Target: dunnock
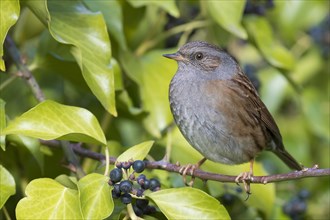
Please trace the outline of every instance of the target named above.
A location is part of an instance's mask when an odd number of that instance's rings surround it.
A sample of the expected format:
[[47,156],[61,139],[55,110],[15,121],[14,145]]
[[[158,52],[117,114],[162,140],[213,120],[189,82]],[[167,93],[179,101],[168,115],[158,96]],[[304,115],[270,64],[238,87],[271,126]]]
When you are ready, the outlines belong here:
[[250,171],[242,173],[236,178],[236,182],[250,180],[253,175],[253,162],[258,153],[263,150],[268,150],[274,153],[291,168],[297,170],[302,170],[302,166],[285,150],[280,132],[273,118],[259,96],[256,90],[233,57],[218,47],[204,42],[189,42],[183,46],[175,54],[164,54],[165,57],[176,60],[178,64],[178,69],[170,84],[169,95],[171,111],[180,130],[189,143],[205,157],[194,168],[199,167],[206,159],[226,164],[240,164],[250,161]]

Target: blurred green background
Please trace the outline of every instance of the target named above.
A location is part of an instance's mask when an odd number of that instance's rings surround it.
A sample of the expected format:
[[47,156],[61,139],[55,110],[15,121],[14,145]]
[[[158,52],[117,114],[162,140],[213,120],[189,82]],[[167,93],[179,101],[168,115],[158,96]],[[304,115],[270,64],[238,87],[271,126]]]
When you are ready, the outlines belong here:
[[[97,117],[109,142],[111,156],[116,156],[129,147],[147,140],[156,140],[148,159],[161,160],[168,150],[171,162],[195,163],[202,158],[182,137],[173,123],[168,101],[168,85],[177,68],[176,62],[163,58],[162,54],[176,51],[178,47],[189,41],[202,40],[221,46],[236,58],[245,72],[256,85],[263,100],[273,115],[281,131],[286,148],[300,162],[308,168],[316,164],[321,168],[330,168],[329,124],[330,25],[329,1],[284,1],[258,0],[236,1],[169,1],[99,1],[83,0],[81,1],[21,1],[19,19],[7,35],[14,40],[25,63],[36,78],[47,98],[63,104],[86,108]],[[210,181],[205,185],[198,181],[195,185],[223,202],[233,219],[328,219],[330,202],[330,177],[321,177],[264,185],[253,185],[251,198],[244,202],[245,194],[234,184],[224,184]],[[35,139],[19,136],[7,140],[6,151],[0,150],[0,162],[15,178],[17,193],[8,200],[6,207],[12,217],[18,200],[23,197],[26,184],[35,178],[44,177],[54,178],[69,171],[61,165],[64,156],[61,151],[40,145]],[[37,104],[32,92],[23,79],[17,77],[17,69],[4,47],[5,71],[0,74],[0,98],[4,100],[7,119],[12,120]],[[288,168],[272,154],[264,152],[257,159],[255,175],[275,174],[289,172]],[[201,169],[223,174],[237,175],[249,165],[228,166],[207,162]],[[167,188],[183,186],[181,176],[162,171],[152,170],[150,175],[157,176]],[[93,84],[98,76],[102,77],[101,71],[109,71],[113,81],[110,87],[101,87]],[[80,158],[85,172],[93,172],[99,168],[98,162],[85,158]],[[49,10],[50,20],[41,12],[46,2]],[[91,150],[101,152],[100,147],[85,145]]]

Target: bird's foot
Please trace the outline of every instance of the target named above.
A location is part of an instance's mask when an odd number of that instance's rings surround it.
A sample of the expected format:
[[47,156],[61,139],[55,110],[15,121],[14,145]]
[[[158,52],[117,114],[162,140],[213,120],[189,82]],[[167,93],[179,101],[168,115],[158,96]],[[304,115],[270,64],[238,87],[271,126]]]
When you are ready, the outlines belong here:
[[[194,171],[200,167],[206,160],[206,158],[204,158],[201,160],[196,164],[189,164],[181,167],[179,171],[179,173],[183,176],[183,180],[185,184],[186,185],[192,187],[194,183],[195,180]],[[187,183],[187,181],[186,177],[188,173],[191,177],[191,179],[189,183]]]
[[[194,183],[195,179],[194,174],[193,176],[195,169],[199,168],[197,166],[192,164],[187,164],[189,165],[182,166],[180,170],[179,171],[180,174],[182,175],[184,183],[185,183],[185,185],[192,187]],[[187,183],[187,177],[186,179],[187,174],[191,175],[191,179],[189,183]]]
[[250,170],[249,172],[244,172],[240,174],[236,177],[235,182],[236,182],[238,186],[241,181],[244,185],[245,192],[246,192],[248,196],[246,200],[248,199],[250,194],[251,194],[250,188],[250,184],[253,180],[253,174]]

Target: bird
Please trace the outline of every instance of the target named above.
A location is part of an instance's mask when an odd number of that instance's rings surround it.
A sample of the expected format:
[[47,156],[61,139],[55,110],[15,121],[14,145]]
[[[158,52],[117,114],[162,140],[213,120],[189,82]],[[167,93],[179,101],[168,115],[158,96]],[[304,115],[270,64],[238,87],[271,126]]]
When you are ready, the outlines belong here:
[[192,176],[194,170],[208,160],[224,164],[233,165],[250,162],[250,171],[239,174],[235,180],[238,183],[243,182],[246,190],[249,194],[249,182],[253,177],[253,163],[258,154],[264,150],[271,151],[276,155],[290,168],[298,171],[303,169],[302,165],[295,160],[293,156],[285,149],[280,131],[274,119],[265,105],[260,98],[257,91],[249,79],[243,72],[235,58],[218,46],[202,41],[193,41],[185,44],[175,53],[162,55],[178,62],[178,68],[169,85],[169,96],[170,108],[175,122],[182,134],[189,144],[203,155],[203,159],[193,166],[187,166],[183,172],[184,176],[190,170]]

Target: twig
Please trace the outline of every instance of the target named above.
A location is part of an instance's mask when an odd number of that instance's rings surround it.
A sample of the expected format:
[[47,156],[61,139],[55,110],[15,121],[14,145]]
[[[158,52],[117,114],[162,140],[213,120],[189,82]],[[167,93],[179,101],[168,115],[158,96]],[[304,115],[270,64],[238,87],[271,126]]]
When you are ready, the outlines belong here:
[[20,74],[18,75],[22,78],[25,79],[28,84],[32,90],[33,93],[36,98],[39,102],[41,102],[45,100],[45,98],[44,94],[40,88],[40,87],[33,75],[29,70],[25,64],[23,62],[19,51],[14,42],[10,37],[8,34],[6,38],[4,44],[6,49],[7,49],[9,54],[16,65],[18,70]]
[[[283,174],[279,174],[264,176],[254,176],[250,183],[263,184],[300,179],[309,177],[313,177],[330,176],[330,168],[326,169],[320,169],[316,166],[312,168],[307,168],[301,171],[295,171]],[[230,182],[235,183],[236,176],[225,175],[207,172],[199,169],[194,169],[194,176],[203,180],[211,180],[221,182]],[[157,169],[164,170],[170,172],[180,173],[181,166],[176,164],[172,164],[163,160],[159,161],[150,161],[146,162],[146,167],[150,169]],[[77,145],[72,145],[73,151],[77,154],[83,157],[87,157],[96,160],[100,161],[104,161],[105,157],[103,154],[94,152]],[[52,147],[59,147],[58,141],[40,141],[45,145]],[[116,162],[116,158],[110,156],[110,163],[113,164]],[[190,176],[189,171],[186,176]]]

